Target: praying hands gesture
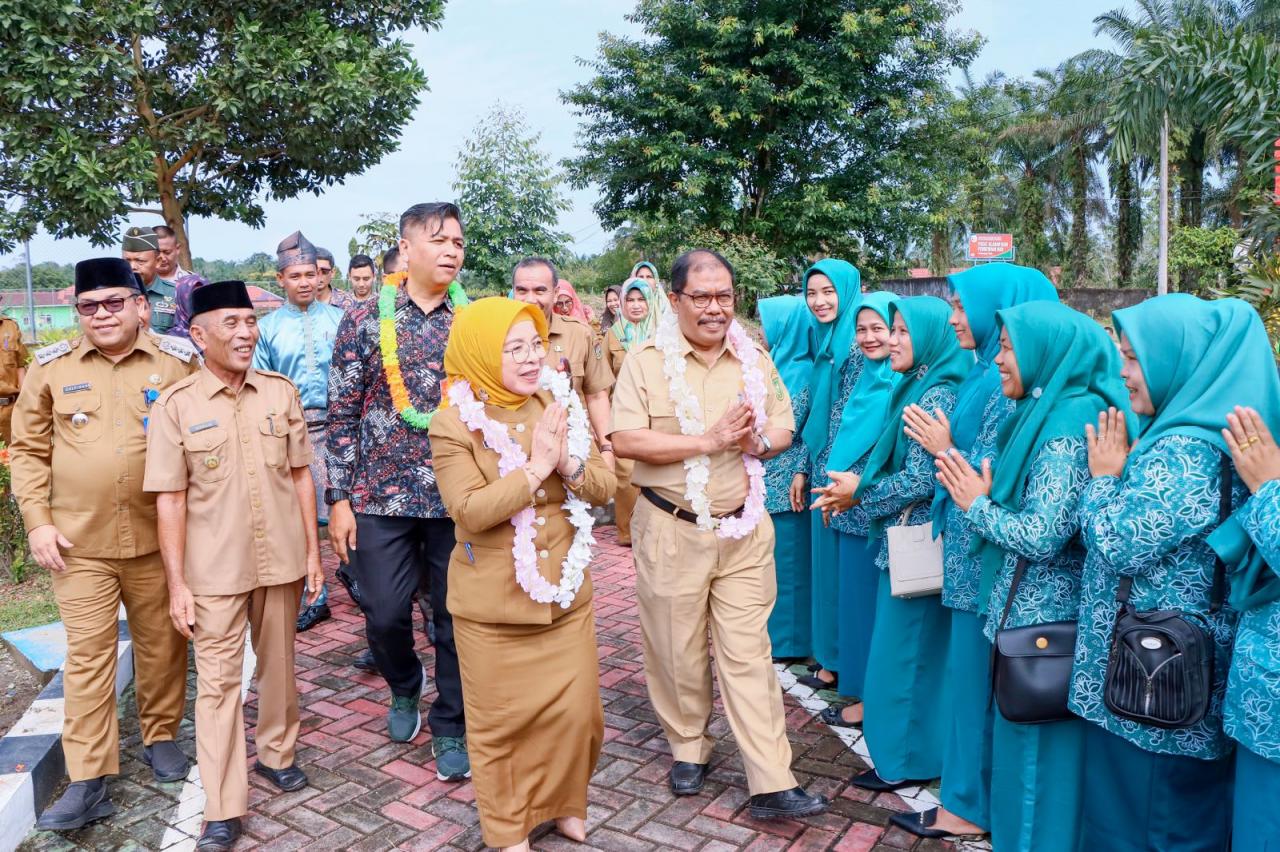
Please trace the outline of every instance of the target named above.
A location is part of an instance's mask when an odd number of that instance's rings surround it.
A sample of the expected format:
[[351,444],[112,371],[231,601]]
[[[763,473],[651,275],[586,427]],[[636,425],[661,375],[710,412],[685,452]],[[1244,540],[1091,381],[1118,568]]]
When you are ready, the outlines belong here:
[[758,450],[757,441],[754,434],[754,413],[750,405],[740,399],[730,406],[721,418],[704,433],[702,437],[704,454],[709,454],[724,450],[736,444],[746,453],[754,453]]
[[829,526],[831,517],[838,515],[855,505],[854,495],[860,483],[860,476],[846,471],[827,471],[830,482],[827,486],[811,489],[812,494],[819,495],[809,509],[822,510],[824,526]]
[[1113,406],[1106,411],[1099,413],[1098,424],[1096,428],[1091,424],[1086,425],[1089,470],[1093,477],[1114,476],[1118,477],[1122,475],[1131,449],[1127,435],[1127,425],[1124,415]]
[[984,458],[982,462],[982,470],[980,475],[960,453],[948,451],[938,454],[935,464],[939,471],[936,475],[937,480],[946,489],[957,506],[963,511],[968,511],[979,496],[989,496],[992,488],[992,475],[990,458]]
[[918,405],[913,404],[906,407],[902,416],[905,434],[918,443],[932,455],[937,456],[954,447],[948,418],[939,408],[931,415]]
[[1255,493],[1266,482],[1280,478],[1280,450],[1271,433],[1256,410],[1252,408],[1236,406],[1233,413],[1227,414],[1228,428],[1222,430],[1237,471],[1251,493]]
[[531,482],[531,488],[536,488],[555,470],[563,468],[567,454],[567,413],[564,407],[556,402],[545,409],[539,421],[534,428],[531,452],[529,458],[529,462],[524,469]]

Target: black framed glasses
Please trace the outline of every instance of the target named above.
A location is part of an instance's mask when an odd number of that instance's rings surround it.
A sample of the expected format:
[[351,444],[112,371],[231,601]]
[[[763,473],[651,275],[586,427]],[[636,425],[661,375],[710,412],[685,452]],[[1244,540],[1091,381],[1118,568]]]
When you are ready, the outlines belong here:
[[732,291],[709,294],[705,293],[689,294],[682,292],[676,293],[677,297],[686,298],[698,309],[706,309],[714,299],[721,308],[731,308],[735,304],[736,294]]
[[95,315],[100,307],[105,308],[109,313],[114,314],[122,311],[128,299],[124,297],[112,297],[104,300],[80,300],[76,302],[75,307],[79,315],[85,317],[91,317]]

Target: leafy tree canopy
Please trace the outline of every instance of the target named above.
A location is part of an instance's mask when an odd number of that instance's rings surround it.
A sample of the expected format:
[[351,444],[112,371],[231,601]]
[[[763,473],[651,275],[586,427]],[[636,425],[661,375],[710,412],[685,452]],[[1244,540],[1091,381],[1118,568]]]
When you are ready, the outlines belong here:
[[122,219],[131,212],[159,212],[182,238],[184,215],[213,216],[260,226],[263,221],[262,196],[280,200],[319,190],[366,169],[397,148],[404,117],[414,111],[427,80],[398,33],[410,27],[434,28],[442,17],[444,0],[334,0],[321,4],[296,0],[0,0],[0,194],[20,200],[0,215],[0,252],[42,226],[57,237],[83,236],[104,245],[115,241]]
[[916,3],[833,0],[640,0],[630,19],[645,30],[641,41],[602,34],[592,80],[562,94],[582,118],[581,155],[567,163],[574,186],[599,185],[604,195],[595,208],[607,228],[646,220],[680,224],[686,234],[696,227],[752,236],[787,258],[826,252],[882,258],[884,245],[904,241],[905,224],[922,214],[908,185],[932,136],[924,128],[946,91],[945,75],[975,55],[979,40],[952,33],[945,25],[956,4],[950,0],[922,0]]

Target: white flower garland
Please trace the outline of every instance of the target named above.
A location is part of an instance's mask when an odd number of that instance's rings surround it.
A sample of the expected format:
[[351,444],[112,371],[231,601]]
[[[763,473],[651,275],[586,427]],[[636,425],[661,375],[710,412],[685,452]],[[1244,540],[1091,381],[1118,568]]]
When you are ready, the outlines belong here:
[[[706,490],[710,477],[710,459],[706,454],[685,459],[686,485],[685,495],[698,519],[697,526],[705,531],[715,530],[720,538],[739,539],[750,533],[759,523],[764,513],[764,466],[757,457],[744,453],[743,462],[749,481],[748,496],[741,516],[713,519]],[[690,436],[703,435],[707,429],[702,419],[703,406],[685,380],[686,360],[681,350],[678,321],[674,310],[661,315],[654,339],[655,346],[663,356],[663,370],[668,382],[682,434]],[[761,430],[766,422],[764,377],[759,365],[758,352],[739,323],[732,319],[726,338],[742,366],[745,395],[753,408],[755,429]]]
[[[562,563],[560,583],[554,586],[542,576],[537,567],[538,555],[534,546],[536,513],[531,506],[523,509],[510,520],[515,529],[513,553],[517,583],[534,601],[540,603],[556,603],[566,609],[570,606],[582,584],[592,557],[594,519],[587,504],[566,487],[566,500],[563,506],[575,531],[569,551]],[[483,403],[479,402],[467,381],[456,381],[450,385],[448,392],[450,403],[458,408],[461,421],[472,431],[480,431],[485,447],[499,454],[499,475],[504,476],[527,465],[528,456],[504,425],[486,415]],[[556,401],[567,408],[568,433],[567,440],[570,456],[586,461],[590,453],[591,443],[587,414],[565,375],[544,366],[539,376],[539,387],[552,393]]]

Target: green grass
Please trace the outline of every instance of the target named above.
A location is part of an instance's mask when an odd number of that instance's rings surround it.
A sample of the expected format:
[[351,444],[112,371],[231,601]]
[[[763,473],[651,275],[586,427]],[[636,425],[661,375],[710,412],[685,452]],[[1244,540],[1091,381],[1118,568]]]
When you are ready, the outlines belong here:
[[37,568],[33,570],[27,581],[20,584],[0,583],[0,632],[25,628],[57,621],[60,617],[54,597],[50,578],[47,572]]

